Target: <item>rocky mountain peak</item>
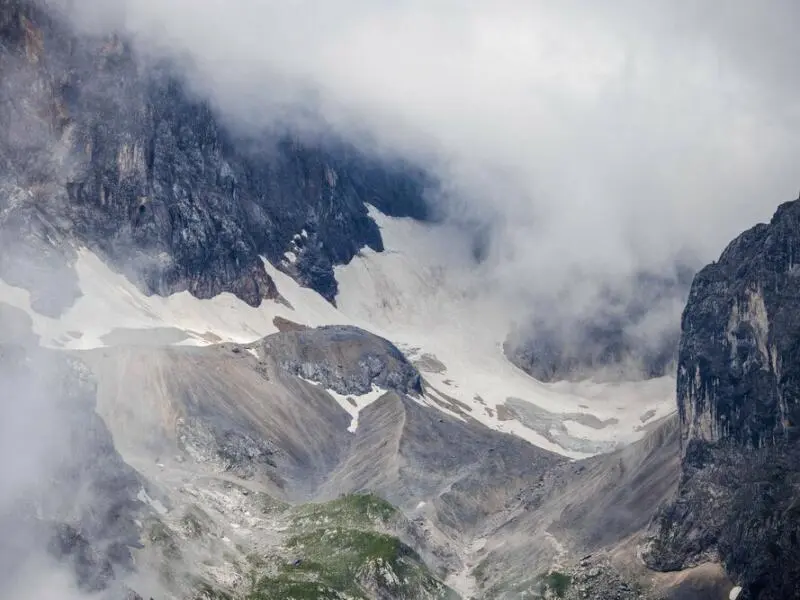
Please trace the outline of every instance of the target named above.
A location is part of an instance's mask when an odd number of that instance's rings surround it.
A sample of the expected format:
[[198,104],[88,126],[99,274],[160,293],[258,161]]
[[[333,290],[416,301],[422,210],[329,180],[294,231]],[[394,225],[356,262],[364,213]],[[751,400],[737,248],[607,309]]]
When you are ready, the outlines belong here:
[[684,446],[694,440],[711,442],[727,440],[749,448],[779,444],[794,435],[800,422],[800,321],[797,317],[800,310],[800,200],[781,205],[769,224],[760,224],[744,233],[731,243],[717,262],[706,267],[695,278],[682,320],[683,334],[679,354],[678,381],[678,401]]
[[800,578],[800,531],[797,516],[797,499],[800,488],[800,445],[797,434],[800,412],[798,397],[800,378],[800,293],[797,251],[800,246],[800,200],[780,205],[770,223],[757,225],[734,240],[717,261],[703,269],[694,280],[683,316],[677,382],[677,395],[682,453],[681,481],[672,500],[658,510],[651,534],[641,551],[646,564],[658,570],[673,571],[719,562],[737,585],[739,600],[796,597]]

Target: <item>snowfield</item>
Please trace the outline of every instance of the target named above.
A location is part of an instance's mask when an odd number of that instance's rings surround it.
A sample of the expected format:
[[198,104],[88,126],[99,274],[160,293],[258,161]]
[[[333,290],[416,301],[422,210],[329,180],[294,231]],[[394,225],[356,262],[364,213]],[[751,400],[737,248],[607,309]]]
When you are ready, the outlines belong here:
[[[380,254],[366,248],[347,265],[335,269],[340,289],[336,307],[265,262],[266,267],[286,302],[266,301],[256,309],[227,293],[210,300],[199,300],[185,292],[168,297],[148,296],[89,251],[81,249],[76,266],[82,297],[59,319],[48,318],[31,310],[28,292],[0,281],[0,301],[26,311],[43,346],[80,350],[116,345],[208,345],[221,342],[249,343],[278,330],[273,321],[277,316],[304,325],[346,324],[359,326],[391,340],[415,363],[425,378],[426,393],[419,401],[461,419],[474,419],[489,427],[524,438],[532,444],[574,458],[590,456],[643,437],[647,426],[674,411],[674,382],[671,376],[645,382],[541,384],[511,364],[504,356],[501,345],[512,320],[471,263],[458,257],[469,255],[465,248],[452,248],[452,236],[442,236],[438,226],[385,216],[370,206],[371,214],[382,230],[386,250]],[[358,412],[382,394],[378,389],[363,399],[333,398],[352,416],[351,431],[358,427]]]

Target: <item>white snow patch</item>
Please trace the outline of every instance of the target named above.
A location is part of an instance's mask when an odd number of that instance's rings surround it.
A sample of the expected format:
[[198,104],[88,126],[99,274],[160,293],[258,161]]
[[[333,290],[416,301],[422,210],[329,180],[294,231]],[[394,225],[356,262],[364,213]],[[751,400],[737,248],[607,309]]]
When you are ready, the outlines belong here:
[[266,300],[257,308],[252,307],[230,294],[224,293],[207,300],[197,299],[186,291],[168,297],[147,296],[123,276],[113,271],[93,253],[84,249],[79,252],[76,268],[82,295],[60,318],[55,319],[41,315],[32,309],[29,292],[0,281],[0,301],[25,311],[32,318],[34,331],[48,348],[89,349],[110,345],[104,337],[115,332],[130,330],[158,334],[159,330],[170,330],[186,337],[177,344],[201,346],[219,342],[248,343],[278,331],[272,320],[277,316],[308,326],[344,323],[346,319],[334,307],[313,291],[300,286],[292,279],[265,261],[266,269],[289,304]]
[[152,499],[143,488],[142,488],[137,495],[137,499],[142,502],[150,506],[161,516],[165,515],[169,512],[160,501],[156,499]]
[[288,262],[292,264],[296,263],[297,259],[297,255],[293,252],[292,251],[288,251],[284,253],[284,256]]
[[[343,395],[331,389],[323,388],[351,417],[351,422],[347,432],[355,433],[358,428],[360,412],[386,394],[388,391],[377,386],[373,385],[371,391],[361,395]],[[306,382],[318,387],[322,387],[320,383],[300,377]]]
[[[617,384],[588,382],[573,384],[544,384],[535,380],[511,364],[503,354],[502,345],[514,316],[497,309],[500,304],[474,263],[452,257],[470,254],[447,249],[454,242],[440,227],[408,219],[387,217],[371,206],[370,213],[381,229],[385,247],[383,254],[365,248],[348,265],[336,267],[338,286],[337,307],[352,320],[370,323],[372,331],[393,341],[413,360],[431,354],[447,368],[443,373],[425,373],[428,384],[471,408],[469,416],[492,428],[517,435],[538,446],[576,458],[587,456],[564,448],[515,420],[502,421],[494,409],[510,398],[516,398],[556,414],[587,413],[603,421],[615,419],[613,424],[591,432],[577,423],[568,425],[577,437],[628,443],[640,438],[644,433],[640,416],[650,410],[659,418],[675,411],[674,380],[669,377],[648,381]],[[461,419],[437,403],[427,400],[426,403]]]
[[570,436],[580,439],[595,441],[606,441],[610,439],[616,439],[615,432],[609,433],[605,431],[605,428],[597,428],[591,427],[570,419],[566,419],[562,423],[566,429]]
[[740,586],[736,586],[730,591],[729,596],[729,600],[737,600],[742,591],[742,587]]
[[[372,391],[359,396],[344,396],[328,389],[329,394],[336,399],[339,404],[351,415],[352,419],[348,431],[352,433],[356,432],[358,428],[360,412],[383,396],[387,391],[373,385]],[[355,406],[350,402],[350,398],[355,402]]]

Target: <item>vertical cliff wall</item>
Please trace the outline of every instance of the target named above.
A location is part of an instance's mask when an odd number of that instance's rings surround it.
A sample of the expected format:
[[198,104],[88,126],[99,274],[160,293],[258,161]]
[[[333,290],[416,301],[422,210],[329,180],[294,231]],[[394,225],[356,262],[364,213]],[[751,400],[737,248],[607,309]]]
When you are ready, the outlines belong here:
[[703,269],[695,278],[683,316],[678,371],[677,394],[681,430],[682,478],[676,497],[659,512],[642,553],[647,563],[658,570],[678,570],[709,561],[723,563],[730,576],[744,589],[739,599],[797,598],[800,591],[800,447],[797,427],[800,422],[800,200],[781,205],[770,223],[758,225],[732,242],[717,261]]

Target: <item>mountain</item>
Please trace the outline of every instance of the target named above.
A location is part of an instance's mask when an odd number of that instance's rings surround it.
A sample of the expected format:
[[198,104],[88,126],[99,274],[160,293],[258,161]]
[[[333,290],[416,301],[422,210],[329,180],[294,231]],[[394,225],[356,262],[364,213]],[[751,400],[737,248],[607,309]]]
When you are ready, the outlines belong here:
[[727,571],[743,584],[743,598],[796,598],[800,587],[800,547],[799,543],[800,451],[798,388],[800,327],[795,249],[800,241],[800,201],[781,204],[771,222],[753,227],[730,244],[718,261],[702,270],[695,279],[683,318],[678,370],[678,405],[680,417],[683,477],[675,500],[661,510],[644,560],[657,568],[678,569],[712,558],[723,563]]
[[[114,35],[96,38],[75,35],[61,19],[32,2],[2,0],[0,30],[4,41],[0,95],[0,160],[2,197],[3,259],[0,266],[5,279],[31,291],[39,309],[56,316],[79,295],[68,240],[79,241],[136,281],[148,293],[169,294],[184,290],[204,299],[229,291],[253,306],[278,294],[264,267],[261,256],[332,301],[337,292],[332,265],[346,263],[364,246],[382,250],[380,234],[363,203],[368,200],[389,214],[423,217],[428,213],[422,193],[426,181],[420,170],[369,159],[340,143],[310,146],[291,134],[243,143],[221,124],[208,102],[194,98],[168,64],[148,65],[124,40]],[[64,257],[50,251],[52,240],[63,250]]]
[[[689,273],[640,275],[630,295],[609,289],[601,316],[564,336],[542,324],[513,330],[526,317],[507,313],[487,285],[472,235],[435,219],[425,195],[436,182],[417,166],[371,155],[331,136],[242,132],[188,85],[175,65],[142,57],[124,36],[79,34],[53,6],[31,0],[0,0],[0,384],[3,388],[0,439],[6,459],[0,470],[0,596],[17,597],[183,600],[518,598],[797,598],[797,355],[795,257],[800,231],[800,202],[781,205],[772,222],[747,232],[693,279],[681,321],[657,344],[647,338],[649,306],[657,303],[666,319],[687,294]],[[624,367],[637,352],[645,358],[634,379]]]

